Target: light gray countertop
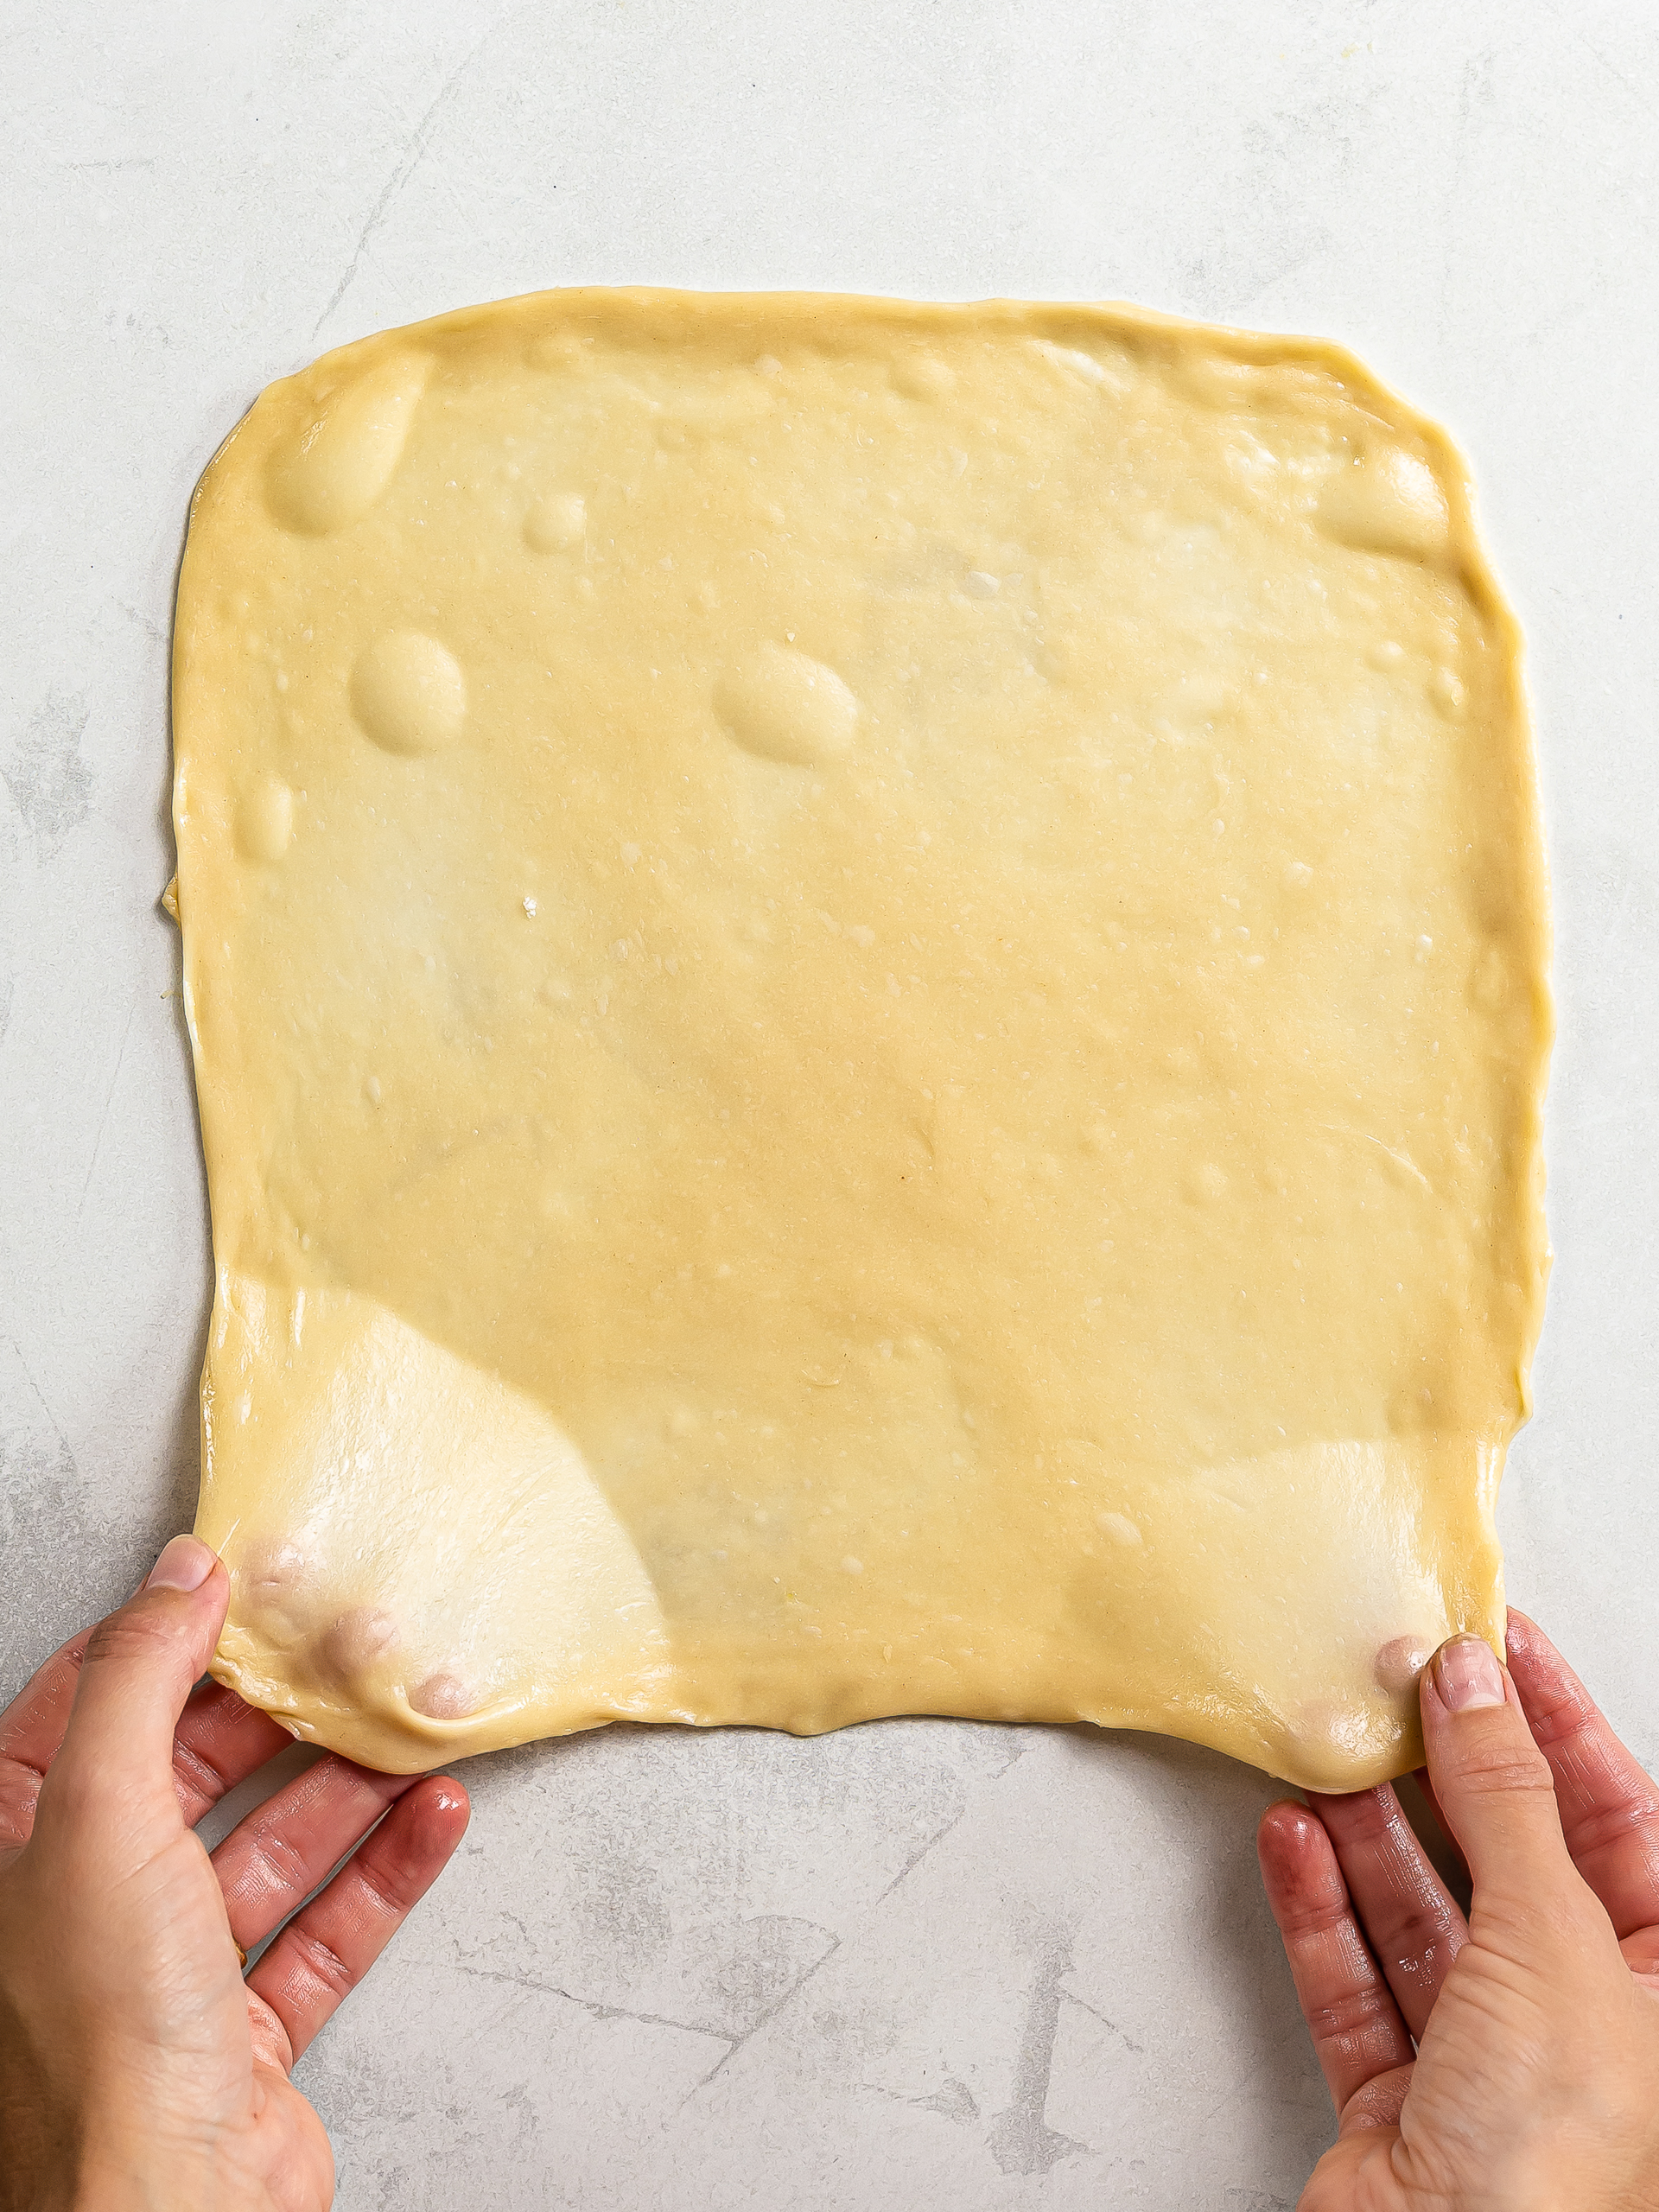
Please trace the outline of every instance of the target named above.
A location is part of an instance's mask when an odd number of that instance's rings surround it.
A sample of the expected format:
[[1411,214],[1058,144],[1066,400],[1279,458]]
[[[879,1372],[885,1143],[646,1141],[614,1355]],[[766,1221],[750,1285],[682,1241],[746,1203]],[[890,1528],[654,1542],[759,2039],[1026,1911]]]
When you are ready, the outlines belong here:
[[[155,903],[170,870],[167,696],[170,597],[189,492],[217,442],[261,386],[337,341],[463,303],[574,281],[1127,298],[1185,314],[1337,336],[1455,433],[1473,465],[1489,546],[1529,634],[1555,890],[1560,1032],[1549,1109],[1550,1211],[1557,1255],[1533,1423],[1515,1450],[1501,1508],[1512,1593],[1555,1632],[1649,1765],[1659,1753],[1659,1662],[1649,1628],[1659,1516],[1649,1464],[1659,1387],[1659,748],[1655,716],[1659,19],[1643,0],[16,0],[0,34],[7,155],[0,266],[5,585],[0,598],[0,1681],[8,1694],[52,1643],[120,1598],[192,1505],[209,1250],[174,931]],[[578,2205],[586,2212],[928,2212],[1111,2205],[1249,2212],[1291,2204],[1330,2123],[1255,1875],[1252,1822],[1271,1785],[1218,1758],[1147,1738],[912,1720],[819,1739],[616,1731],[475,1762],[474,1825],[456,1865],[301,2068],[335,2140],[346,2212]]]

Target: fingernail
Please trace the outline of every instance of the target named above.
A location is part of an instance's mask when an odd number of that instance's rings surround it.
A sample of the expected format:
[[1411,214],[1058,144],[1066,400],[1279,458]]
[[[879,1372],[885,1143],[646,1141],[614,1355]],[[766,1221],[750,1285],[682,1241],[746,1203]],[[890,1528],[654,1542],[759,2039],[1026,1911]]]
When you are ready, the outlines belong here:
[[1484,1640],[1476,1636],[1460,1636],[1442,1645],[1433,1658],[1434,1683],[1443,1703],[1452,1713],[1500,1707],[1506,1701],[1503,1681],[1498,1662]]
[[145,1588],[165,1587],[188,1592],[199,1588],[211,1574],[218,1555],[207,1545],[191,1535],[180,1535],[168,1541],[147,1579]]

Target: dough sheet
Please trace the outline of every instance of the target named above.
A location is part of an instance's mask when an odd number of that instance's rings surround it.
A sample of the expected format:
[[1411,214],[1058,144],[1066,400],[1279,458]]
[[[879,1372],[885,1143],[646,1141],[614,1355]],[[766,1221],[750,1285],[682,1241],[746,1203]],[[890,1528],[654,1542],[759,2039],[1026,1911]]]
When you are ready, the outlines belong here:
[[1546,1271],[1539,1121],[1548,1036],[1546,882],[1516,632],[1478,548],[1462,464],[1445,437],[1338,348],[1102,308],[586,290],[489,305],[345,347],[265,391],[218,454],[196,494],[179,590],[174,666],[177,888],[218,1275],[203,1383],[200,1533],[226,1556],[234,1594],[214,1673],[299,1733],[394,1771],[613,1719],[824,1730],[885,1713],[1091,1722],[1185,1736],[1319,1789],[1359,1788],[1416,1761],[1415,1670],[1451,1630],[1503,1632],[1494,1498],[1540,1321]]

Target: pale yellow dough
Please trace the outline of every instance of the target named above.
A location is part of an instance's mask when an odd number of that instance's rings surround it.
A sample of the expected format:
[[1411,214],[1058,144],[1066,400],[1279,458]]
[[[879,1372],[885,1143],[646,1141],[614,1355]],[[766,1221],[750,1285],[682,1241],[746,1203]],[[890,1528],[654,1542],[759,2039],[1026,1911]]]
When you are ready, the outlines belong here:
[[1331,345],[1190,326],[1121,308],[574,291],[474,309],[343,348],[261,397],[202,480],[180,582],[175,670],[178,889],[218,1273],[204,1389],[200,1534],[225,1553],[235,1592],[214,1672],[298,1732],[393,1770],[614,1719],[823,1729],[890,1713],[1094,1722],[1184,1735],[1320,1789],[1359,1787],[1416,1759],[1414,1669],[1452,1628],[1502,1633],[1494,1500],[1544,1296],[1539,1114],[1548,1033],[1545,874],[1516,635],[1473,537],[1465,474],[1446,439]]

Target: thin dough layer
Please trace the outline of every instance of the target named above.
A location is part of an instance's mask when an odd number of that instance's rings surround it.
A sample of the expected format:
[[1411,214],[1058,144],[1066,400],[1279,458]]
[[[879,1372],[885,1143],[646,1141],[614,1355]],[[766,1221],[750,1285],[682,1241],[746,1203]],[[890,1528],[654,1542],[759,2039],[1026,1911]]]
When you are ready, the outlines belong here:
[[180,581],[175,670],[178,896],[217,1260],[198,1529],[230,1563],[235,1594],[214,1672],[296,1732],[391,1770],[615,1719],[823,1729],[899,1712],[1101,1723],[1181,1734],[1320,1789],[1359,1788],[1415,1762],[1414,1671],[1452,1629],[1502,1635],[1494,1497],[1541,1317],[1546,1270],[1539,1120],[1549,1030],[1545,879],[1516,635],[1475,543],[1463,470],[1446,440],[1335,347],[1095,308],[579,290],[474,309],[344,348],[264,393],[202,480]]

